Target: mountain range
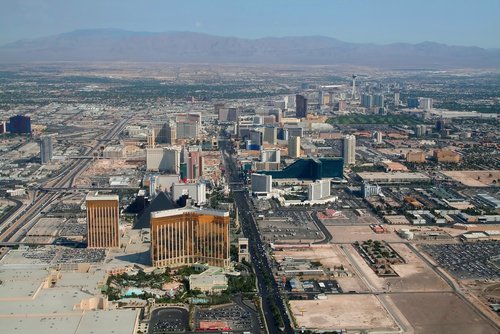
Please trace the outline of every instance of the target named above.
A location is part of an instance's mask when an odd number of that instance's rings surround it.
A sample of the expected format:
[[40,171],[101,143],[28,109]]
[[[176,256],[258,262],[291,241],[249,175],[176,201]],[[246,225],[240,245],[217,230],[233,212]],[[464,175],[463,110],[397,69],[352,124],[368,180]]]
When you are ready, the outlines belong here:
[[458,68],[500,68],[500,50],[475,47],[453,46],[431,42],[424,42],[416,44],[398,43],[382,45],[366,43],[351,43],[324,36],[284,37],[271,37],[252,39],[219,36],[190,32],[137,32],[115,29],[91,29],[75,31],[47,37],[18,41],[0,46],[0,63],[23,62],[72,61],[120,61],[143,62],[258,64],[338,65],[367,66],[385,68],[405,68],[409,69],[424,68],[435,69]]

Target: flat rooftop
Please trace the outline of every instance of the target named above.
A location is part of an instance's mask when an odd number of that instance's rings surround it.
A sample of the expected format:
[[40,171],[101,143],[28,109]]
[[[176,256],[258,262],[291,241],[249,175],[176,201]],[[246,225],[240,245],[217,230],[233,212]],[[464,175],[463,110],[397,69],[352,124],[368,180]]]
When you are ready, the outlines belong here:
[[[92,266],[84,270],[59,271],[59,279],[55,281],[55,285],[50,287],[44,285],[54,267],[45,257],[51,257],[57,254],[62,254],[58,248],[54,253],[52,247],[45,247],[40,249],[12,250],[1,259],[0,265],[0,320],[2,333],[31,333],[48,334],[61,333],[84,334],[106,334],[110,333],[123,334],[133,334],[135,329],[139,310],[91,310],[83,311],[76,307],[84,300],[94,297],[100,297],[100,285],[104,279],[106,269],[122,265],[109,263],[98,267]],[[27,253],[31,256],[33,252],[36,256],[43,255],[42,259],[34,258],[21,261]],[[47,254],[41,251],[45,250]]]
[[151,212],[151,218],[158,218],[175,216],[184,214],[188,213],[192,213],[200,215],[209,215],[223,217],[229,217],[229,212],[220,210],[197,208],[192,207],[190,208],[178,208],[169,210],[165,210],[153,212]]
[[100,201],[98,200],[115,201],[119,201],[119,197],[118,195],[110,194],[100,194],[97,192],[92,192],[87,195],[86,198],[87,202],[89,200]]
[[400,180],[405,181],[425,181],[430,180],[428,176],[421,173],[416,173],[394,172],[358,172],[358,176],[367,181],[396,181]]

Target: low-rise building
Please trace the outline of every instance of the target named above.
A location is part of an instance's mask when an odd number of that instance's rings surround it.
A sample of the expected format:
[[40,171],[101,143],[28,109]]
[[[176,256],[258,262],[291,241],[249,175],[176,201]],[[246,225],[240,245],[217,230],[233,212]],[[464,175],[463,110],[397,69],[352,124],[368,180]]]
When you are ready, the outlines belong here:
[[200,290],[200,291],[212,294],[216,294],[220,293],[228,288],[228,280],[225,273],[224,269],[219,267],[208,267],[206,270],[199,274],[193,274],[189,276],[189,286],[190,290]]

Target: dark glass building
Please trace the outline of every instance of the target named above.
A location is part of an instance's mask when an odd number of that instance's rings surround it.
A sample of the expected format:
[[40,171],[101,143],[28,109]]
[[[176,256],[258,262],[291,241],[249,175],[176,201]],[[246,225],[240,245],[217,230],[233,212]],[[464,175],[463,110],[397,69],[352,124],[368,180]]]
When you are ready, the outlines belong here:
[[307,107],[308,99],[301,95],[296,95],[296,117],[299,118],[305,118],[307,115]]
[[30,117],[26,116],[18,115],[16,116],[11,117],[10,116],[8,129],[10,133],[17,134],[31,134],[31,122]]
[[343,167],[344,163],[343,158],[333,157],[335,158],[324,158],[314,159],[310,158],[298,160],[281,171],[258,171],[261,174],[271,175],[275,179],[284,179],[288,178],[293,179],[299,179],[316,180],[324,178],[343,178]]

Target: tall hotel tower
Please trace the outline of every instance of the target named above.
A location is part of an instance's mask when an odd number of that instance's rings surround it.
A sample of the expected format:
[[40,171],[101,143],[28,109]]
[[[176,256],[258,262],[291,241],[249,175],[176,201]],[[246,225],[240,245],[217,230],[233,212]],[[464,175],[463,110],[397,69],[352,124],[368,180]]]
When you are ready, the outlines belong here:
[[87,195],[86,199],[87,217],[87,242],[89,248],[114,248],[119,247],[119,228],[118,224],[119,214],[119,199],[118,195],[100,195],[96,192]]
[[213,266],[228,267],[230,262],[229,245],[229,224],[230,220],[229,213],[224,211],[186,207],[177,209],[151,212],[151,253],[153,267],[179,267],[199,263],[206,263]]

